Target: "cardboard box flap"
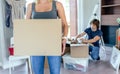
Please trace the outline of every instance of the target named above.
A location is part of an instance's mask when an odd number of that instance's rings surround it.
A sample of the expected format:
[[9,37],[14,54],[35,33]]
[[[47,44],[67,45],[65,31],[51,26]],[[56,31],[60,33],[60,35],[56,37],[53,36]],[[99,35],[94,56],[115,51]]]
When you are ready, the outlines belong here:
[[88,44],[70,44],[70,46],[88,46]]

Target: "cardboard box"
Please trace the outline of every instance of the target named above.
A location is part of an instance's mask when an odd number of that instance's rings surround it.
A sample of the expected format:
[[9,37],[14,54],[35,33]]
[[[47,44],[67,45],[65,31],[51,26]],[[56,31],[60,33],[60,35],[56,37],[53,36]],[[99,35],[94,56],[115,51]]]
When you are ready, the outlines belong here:
[[46,56],[45,58],[45,62],[44,66],[45,68],[49,68],[48,60]]
[[120,27],[118,30],[117,28],[116,35],[116,45],[120,51]]
[[65,69],[74,70],[76,70],[86,72],[88,67],[88,58],[74,58],[69,55],[71,54],[67,54],[62,57],[63,59],[63,65]]
[[76,58],[88,58],[89,56],[88,51],[89,53],[88,46],[87,44],[71,44],[70,47],[70,53],[71,57]]
[[24,19],[18,19],[20,20],[15,20],[13,21],[14,25],[14,52],[15,52],[14,55],[19,56],[38,56],[42,55],[46,56],[50,55],[48,56],[53,56],[55,55],[60,56],[61,54],[61,47],[62,29],[61,20],[59,19],[32,19],[28,20]]

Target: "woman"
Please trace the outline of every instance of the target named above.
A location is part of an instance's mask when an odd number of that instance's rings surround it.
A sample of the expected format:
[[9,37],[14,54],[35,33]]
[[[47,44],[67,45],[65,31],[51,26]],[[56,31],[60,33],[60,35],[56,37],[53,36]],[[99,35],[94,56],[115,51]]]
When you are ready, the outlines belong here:
[[[59,2],[51,0],[37,0],[35,1],[37,2],[28,4],[26,16],[26,19],[55,19],[60,18],[62,21],[63,32],[62,43],[62,54],[63,54],[65,50],[66,40],[67,35],[68,31],[68,26],[67,24],[65,15],[63,5]],[[32,67],[34,74],[44,74],[44,64],[45,56],[33,56],[31,57]],[[48,60],[48,62],[50,70],[50,74],[60,74],[61,57],[62,56],[47,56]]]
[[89,46],[89,53],[93,60],[100,60],[99,53],[99,49],[100,45],[99,47],[99,41],[102,35],[102,31],[100,30],[99,29],[99,20],[95,19],[93,19],[90,24],[90,27],[86,29],[85,30],[84,32],[78,35],[77,36],[75,41],[77,41],[77,38],[79,38],[85,35],[86,33],[88,36],[88,40],[84,39],[81,39],[83,43],[88,43],[93,44]]

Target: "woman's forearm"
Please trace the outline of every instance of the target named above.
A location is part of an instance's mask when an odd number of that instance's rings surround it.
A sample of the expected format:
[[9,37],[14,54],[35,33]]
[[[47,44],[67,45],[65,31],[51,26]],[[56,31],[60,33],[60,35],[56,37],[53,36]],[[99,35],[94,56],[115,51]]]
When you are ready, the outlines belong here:
[[63,36],[67,37],[68,33],[68,25],[64,25],[64,31]]

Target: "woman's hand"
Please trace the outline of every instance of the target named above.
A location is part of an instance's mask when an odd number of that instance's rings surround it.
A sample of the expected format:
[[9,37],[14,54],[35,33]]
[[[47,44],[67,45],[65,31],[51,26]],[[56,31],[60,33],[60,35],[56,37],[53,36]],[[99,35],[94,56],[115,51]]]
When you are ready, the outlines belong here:
[[65,52],[66,44],[66,39],[62,39],[62,54],[61,54],[62,56]]

